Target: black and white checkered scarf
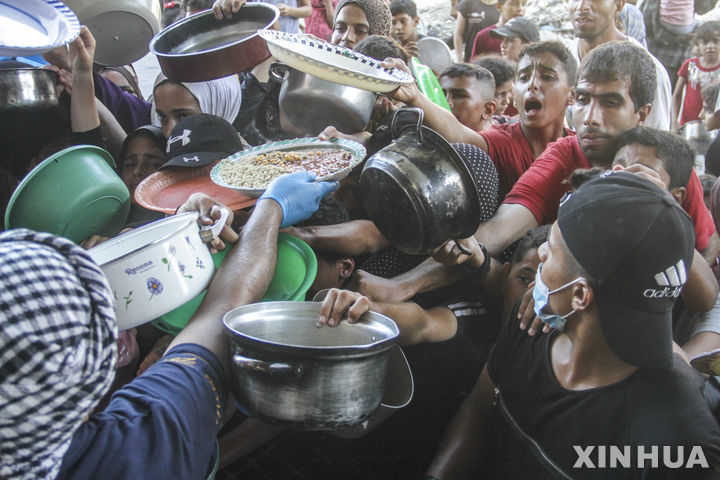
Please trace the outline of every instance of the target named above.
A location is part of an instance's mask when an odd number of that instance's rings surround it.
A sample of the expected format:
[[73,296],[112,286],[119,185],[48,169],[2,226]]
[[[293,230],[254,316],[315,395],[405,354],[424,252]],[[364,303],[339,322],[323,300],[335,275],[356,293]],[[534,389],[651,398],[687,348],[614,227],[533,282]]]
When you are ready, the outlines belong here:
[[67,239],[27,230],[11,230],[0,235],[0,477],[11,479],[51,479],[56,477],[73,434],[111,385],[117,360],[116,343],[117,332],[112,293],[102,272],[82,249]]

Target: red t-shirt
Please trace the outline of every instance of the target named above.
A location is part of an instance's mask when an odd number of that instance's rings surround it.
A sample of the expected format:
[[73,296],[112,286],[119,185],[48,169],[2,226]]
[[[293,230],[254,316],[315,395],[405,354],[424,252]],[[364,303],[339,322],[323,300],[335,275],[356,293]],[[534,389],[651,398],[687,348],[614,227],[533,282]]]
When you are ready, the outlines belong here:
[[[515,183],[532,164],[535,159],[529,144],[522,130],[520,122],[509,124],[495,125],[489,129],[479,132],[488,143],[488,154],[495,164],[500,180],[498,195],[501,200],[508,194]],[[564,136],[574,135],[574,131],[564,128]]]
[[681,125],[687,122],[695,120],[699,120],[699,114],[703,106],[702,95],[701,91],[703,87],[720,79],[720,64],[712,69],[707,69],[701,66],[699,57],[693,57],[684,62],[678,72],[678,77],[683,77],[686,81],[684,98],[679,123]]
[[476,35],[470,57],[471,61],[476,56],[491,53],[501,54],[501,49],[502,39],[490,37],[489,32],[493,29],[497,28],[497,25],[492,25],[482,30]]
[[[511,191],[505,198],[504,203],[521,205],[529,209],[539,224],[551,223],[556,219],[560,200],[569,189],[569,185],[562,183],[577,168],[591,168],[591,164],[582,151],[576,136],[562,138],[548,145],[545,150],[515,184]],[[715,230],[713,220],[703,201],[703,191],[694,169],[687,187],[686,199],[682,206],[693,220],[695,227],[696,249],[701,251],[707,247],[711,236]]]

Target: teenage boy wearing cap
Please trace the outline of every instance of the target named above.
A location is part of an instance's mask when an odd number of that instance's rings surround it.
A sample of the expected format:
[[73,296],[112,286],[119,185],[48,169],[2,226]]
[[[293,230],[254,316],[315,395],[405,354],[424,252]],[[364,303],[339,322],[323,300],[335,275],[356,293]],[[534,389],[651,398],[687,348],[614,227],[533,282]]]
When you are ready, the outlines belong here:
[[534,22],[524,17],[515,17],[502,26],[490,31],[489,33],[490,37],[501,39],[500,52],[504,58],[517,62],[520,53],[525,44],[539,41],[540,38],[538,29]]
[[[672,307],[687,277],[694,250],[692,221],[670,194],[642,177],[622,172],[613,172],[588,181],[562,203],[548,241],[539,248],[540,262],[533,290],[536,314],[555,329],[548,335],[529,337],[519,330],[514,316],[502,332],[475,387],[456,414],[427,473],[438,479],[465,478],[482,468],[495,474],[494,478],[663,478],[670,472],[684,478],[709,478],[720,464],[720,428],[712,416],[701,393],[703,379],[672,350]],[[612,461],[611,451],[620,452],[624,459]],[[677,469],[669,471],[669,461]]]
[[167,141],[166,152],[166,161],[161,168],[174,167],[188,167],[192,168],[203,167],[244,149],[242,140],[232,124],[220,117],[210,114],[198,114],[181,119],[172,130]]
[[497,23],[484,29],[477,33],[475,37],[470,58],[473,59],[478,56],[490,53],[500,53],[501,40],[490,37],[490,32],[494,29],[501,27],[513,18],[523,16],[527,0],[498,0],[497,7],[500,13],[500,17]]

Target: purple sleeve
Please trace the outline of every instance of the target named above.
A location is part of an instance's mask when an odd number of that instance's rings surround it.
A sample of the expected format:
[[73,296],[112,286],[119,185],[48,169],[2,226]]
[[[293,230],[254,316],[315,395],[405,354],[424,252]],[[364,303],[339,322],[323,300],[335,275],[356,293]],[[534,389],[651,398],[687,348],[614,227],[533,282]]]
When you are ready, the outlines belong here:
[[124,91],[117,85],[94,72],[93,76],[96,96],[108,109],[115,117],[124,130],[129,133],[139,127],[150,123],[151,104],[131,94]]

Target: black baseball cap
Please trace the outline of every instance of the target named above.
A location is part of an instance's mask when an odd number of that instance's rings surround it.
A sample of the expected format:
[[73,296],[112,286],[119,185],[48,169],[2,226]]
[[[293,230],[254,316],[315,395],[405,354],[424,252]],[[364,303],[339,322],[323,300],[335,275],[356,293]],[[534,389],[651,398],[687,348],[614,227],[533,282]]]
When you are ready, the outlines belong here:
[[185,167],[203,167],[217,160],[224,158],[244,149],[239,135],[233,126],[221,117],[209,114],[198,114],[181,119],[174,127],[167,141],[166,152],[166,162],[161,168],[172,166]]
[[620,172],[607,172],[585,183],[561,204],[558,214],[558,226],[568,248],[578,262],[596,282],[594,290],[599,322],[607,344],[619,358],[635,366],[649,368],[669,368],[672,364],[672,308],[680,293],[693,259],[695,239],[693,221],[669,193],[638,175]]
[[515,17],[507,21],[502,27],[495,28],[489,31],[489,36],[496,38],[521,38],[527,43],[539,41],[540,37],[538,28],[534,22],[524,17]]

